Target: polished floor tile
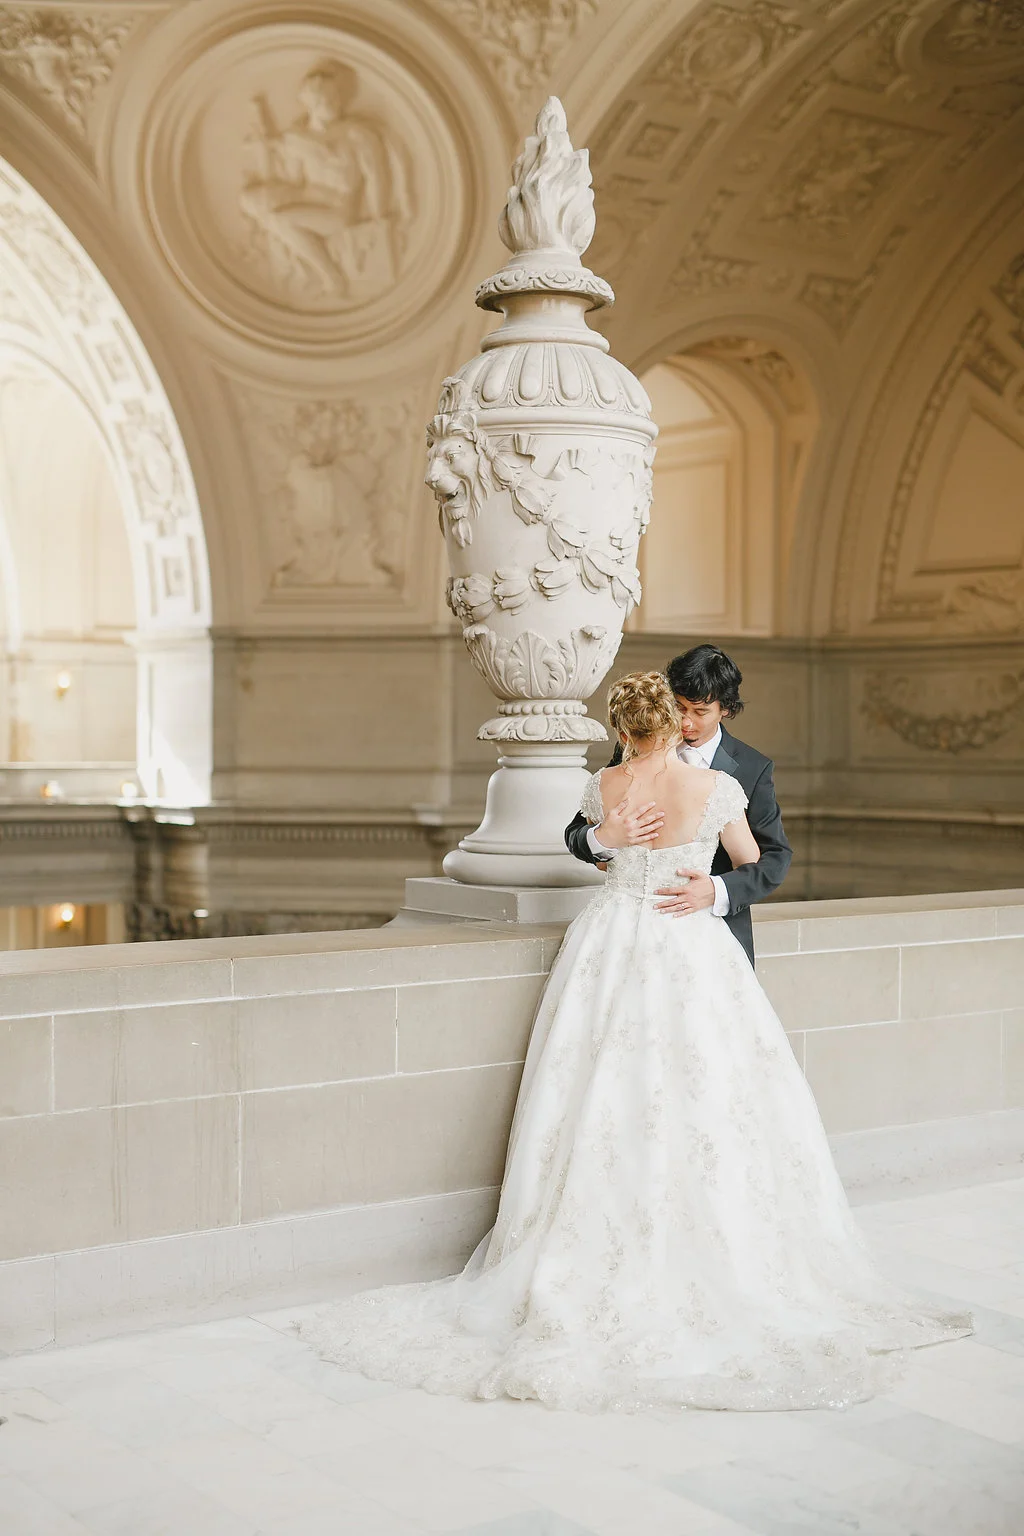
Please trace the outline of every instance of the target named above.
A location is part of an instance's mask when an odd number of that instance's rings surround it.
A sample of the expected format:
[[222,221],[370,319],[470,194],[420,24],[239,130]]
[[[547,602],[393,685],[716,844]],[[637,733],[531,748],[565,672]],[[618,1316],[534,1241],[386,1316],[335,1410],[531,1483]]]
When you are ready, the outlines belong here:
[[0,1532],[8,1536],[828,1536],[1020,1536],[1024,1529],[1024,1179],[913,1195],[857,1212],[891,1275],[975,1312],[974,1337],[911,1354],[903,1377],[888,1395],[842,1412],[742,1414],[701,1412],[593,1416],[553,1413],[531,1403],[470,1403],[377,1384],[319,1361],[295,1338],[291,1325],[302,1310],[293,1308],[0,1360]]

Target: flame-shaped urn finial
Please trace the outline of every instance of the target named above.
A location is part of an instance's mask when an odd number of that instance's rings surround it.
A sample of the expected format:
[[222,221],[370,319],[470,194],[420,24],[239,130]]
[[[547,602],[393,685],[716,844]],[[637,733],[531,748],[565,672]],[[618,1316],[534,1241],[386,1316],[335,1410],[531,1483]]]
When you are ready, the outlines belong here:
[[580,261],[596,227],[588,151],[572,149],[561,102],[549,98],[518,160],[498,230],[511,255],[505,266],[476,290],[477,305],[503,314],[503,323],[483,339],[480,354],[443,382],[437,414],[428,427],[428,483],[436,497],[451,570],[446,594],[474,663],[500,702],[478,736],[502,744],[498,770],[490,780],[484,821],[444,862],[445,873],[462,882],[523,887],[581,885],[600,876],[568,855],[562,835],[585,785],[585,743],[607,738],[581,702],[597,689],[618,651],[624,621],[640,596],[636,551],[649,517],[654,436],[649,400],[635,376],[608,354],[608,342],[586,325],[586,311],[613,302],[612,289]]

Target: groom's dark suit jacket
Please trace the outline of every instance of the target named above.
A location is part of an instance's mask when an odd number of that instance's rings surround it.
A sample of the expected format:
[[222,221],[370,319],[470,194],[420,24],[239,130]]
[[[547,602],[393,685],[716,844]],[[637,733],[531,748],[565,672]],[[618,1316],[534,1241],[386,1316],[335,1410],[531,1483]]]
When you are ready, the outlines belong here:
[[[761,851],[760,861],[733,869],[728,855],[719,844],[710,873],[722,877],[730,898],[730,912],[725,921],[754,964],[754,950],[750,906],[768,896],[781,885],[791,862],[792,850],[785,834],[775,792],[772,760],[730,735],[723,727],[721,741],[711,764],[713,769],[728,773],[739,781],[748,798],[747,819]],[[564,833],[569,852],[585,863],[597,863],[587,841],[588,822],[579,812]],[[621,748],[617,747],[609,767],[621,762]]]

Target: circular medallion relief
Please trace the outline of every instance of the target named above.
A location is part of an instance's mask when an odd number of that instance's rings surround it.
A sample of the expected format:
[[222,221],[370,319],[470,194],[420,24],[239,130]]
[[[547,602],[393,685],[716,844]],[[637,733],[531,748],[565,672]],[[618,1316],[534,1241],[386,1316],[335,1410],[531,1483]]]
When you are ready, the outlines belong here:
[[458,150],[439,107],[403,65],[365,40],[324,27],[275,25],[251,29],[212,46],[179,75],[155,109],[145,150],[147,211],[167,259],[196,298],[226,323],[251,335],[306,347],[329,348],[394,333],[430,302],[461,250],[464,216]]
[[1018,0],[933,0],[932,5],[925,7],[901,38],[898,51],[902,59],[941,79],[969,83],[998,79],[1014,73],[1024,65],[1024,9]]

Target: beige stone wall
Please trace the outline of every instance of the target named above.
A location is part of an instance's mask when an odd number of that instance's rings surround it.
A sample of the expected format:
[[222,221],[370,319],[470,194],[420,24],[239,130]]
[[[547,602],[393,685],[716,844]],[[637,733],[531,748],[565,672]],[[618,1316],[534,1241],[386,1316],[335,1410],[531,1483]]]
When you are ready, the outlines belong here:
[[[25,1347],[238,1303],[240,1297],[319,1294],[369,1279],[447,1271],[467,1254],[490,1221],[534,1005],[560,938],[559,930],[445,926],[359,934],[206,941],[7,955],[0,965],[0,1309],[3,1347]],[[1019,1123],[999,1114],[1024,1106],[1024,903],[1019,893],[778,907],[756,914],[760,973],[813,1087],[829,1132],[855,1139],[848,1168],[867,1156],[857,1135],[897,1136],[885,1159],[890,1179],[912,1175],[922,1159],[941,1166],[957,1145],[984,1159],[994,1117],[1021,1156]]]

